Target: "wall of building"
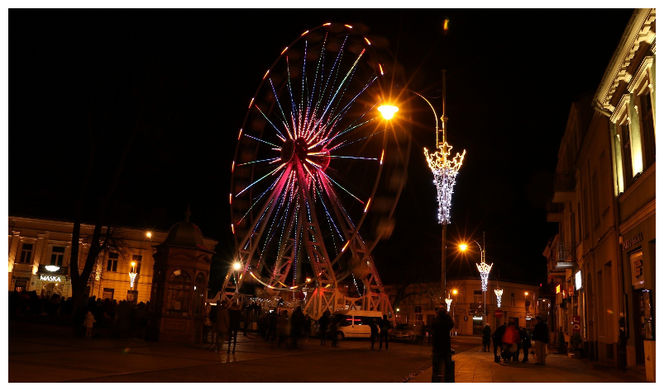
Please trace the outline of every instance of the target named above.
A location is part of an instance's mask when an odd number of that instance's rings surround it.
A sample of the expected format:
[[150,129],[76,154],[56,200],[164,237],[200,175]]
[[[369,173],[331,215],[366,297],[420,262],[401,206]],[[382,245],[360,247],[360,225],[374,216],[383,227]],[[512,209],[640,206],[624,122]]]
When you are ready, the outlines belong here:
[[[71,243],[73,223],[53,220],[9,216],[9,253],[8,260],[9,290],[19,290],[36,291],[38,295],[50,296],[56,293],[65,298],[72,297],[69,268],[71,263]],[[120,249],[103,252],[98,258],[89,281],[89,295],[104,299],[108,298],[119,301],[133,299],[137,302],[149,302],[154,263],[152,246],[160,244],[166,239],[167,231],[150,231],[151,236],[146,235],[149,231],[125,227],[116,228],[116,235],[122,242]],[[89,248],[86,238],[91,237],[94,226],[82,224],[81,229],[81,244],[79,254],[79,270],[82,271]],[[140,267],[132,289],[130,282],[131,263],[140,261]],[[209,250],[213,250],[217,242],[210,239],[204,239],[205,245]],[[109,258],[113,252],[117,254],[117,265],[109,264]],[[59,266],[58,271],[51,266]],[[60,249],[64,249],[60,256]]]

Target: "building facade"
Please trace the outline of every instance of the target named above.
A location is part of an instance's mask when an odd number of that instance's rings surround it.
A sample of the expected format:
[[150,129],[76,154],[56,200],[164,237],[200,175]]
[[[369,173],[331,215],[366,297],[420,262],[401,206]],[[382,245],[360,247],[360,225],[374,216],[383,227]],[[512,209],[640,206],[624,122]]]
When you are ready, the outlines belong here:
[[656,15],[654,9],[640,9],[635,11],[591,101],[584,97],[573,104],[559,152],[555,188],[547,219],[558,224],[560,232],[549,242],[543,254],[547,257],[550,285],[555,287],[554,326],[563,332],[567,342],[577,334],[582,338],[585,352],[590,359],[617,367],[643,365],[649,382],[655,379],[655,148],[656,131],[655,28]]
[[[70,275],[69,271],[73,222],[9,216],[9,231],[8,286],[11,291],[36,291],[38,295],[49,297],[55,293],[66,299],[72,296]],[[102,252],[98,258],[88,283],[88,295],[103,299],[124,300],[135,302],[148,302],[150,298],[154,265],[153,248],[166,240],[167,232],[161,231],[149,231],[123,227],[115,230],[115,235],[122,243],[122,247],[114,251]],[[79,270],[83,269],[89,246],[84,238],[91,237],[95,226],[82,224],[79,257]],[[218,242],[210,239],[203,239],[207,249],[212,251]]]
[[[550,306],[546,299],[542,300],[539,294],[539,285],[491,280],[487,281],[486,296],[482,289],[481,281],[479,277],[471,278],[448,280],[447,285],[452,300],[449,311],[454,320],[455,326],[452,334],[459,335],[480,335],[486,321],[493,331],[498,326],[506,322],[513,321],[520,327],[530,327],[534,324],[536,315],[547,317]],[[441,299],[441,290],[439,281],[434,283],[417,283],[411,284],[397,297],[395,286],[386,286],[386,290],[394,305],[396,323],[403,323],[415,326],[421,324],[430,325],[434,318],[438,309],[446,305]],[[501,298],[499,306],[496,290],[501,290]]]

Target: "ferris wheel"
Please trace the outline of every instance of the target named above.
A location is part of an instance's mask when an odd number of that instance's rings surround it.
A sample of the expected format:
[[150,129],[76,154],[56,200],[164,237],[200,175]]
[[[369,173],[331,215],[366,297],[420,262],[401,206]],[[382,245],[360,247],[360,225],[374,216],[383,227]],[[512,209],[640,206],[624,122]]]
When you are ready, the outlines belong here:
[[381,311],[386,314],[392,311],[371,255],[372,251],[381,238],[389,237],[394,226],[393,213],[405,180],[410,147],[410,133],[397,129],[378,115],[377,108],[401,76],[401,70],[389,54],[384,40],[363,35],[361,26],[328,23],[305,32],[282,51],[264,75],[255,94],[250,100],[243,124],[237,135],[237,145],[232,168],[231,192],[228,197],[231,208],[231,227],[236,243],[236,266],[228,271],[221,293],[230,298],[246,295],[297,302],[316,320],[324,311],[350,308]]

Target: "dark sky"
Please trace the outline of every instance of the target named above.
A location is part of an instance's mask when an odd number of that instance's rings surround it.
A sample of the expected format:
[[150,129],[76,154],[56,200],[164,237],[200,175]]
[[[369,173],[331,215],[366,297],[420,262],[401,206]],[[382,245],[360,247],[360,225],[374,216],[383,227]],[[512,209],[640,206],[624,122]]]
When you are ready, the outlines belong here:
[[[480,240],[485,230],[487,260],[503,280],[540,281],[545,273],[543,251],[557,226],[546,222],[545,205],[551,194],[558,149],[572,102],[597,87],[631,15],[632,9],[540,10],[497,9],[342,10],[260,9],[232,10],[13,10],[9,11],[9,214],[72,219],[80,181],[87,167],[89,133],[99,144],[89,202],[92,207],[107,187],[110,176],[135,125],[137,130],[112,206],[115,222],[140,228],[165,230],[183,219],[187,203],[191,203],[191,219],[206,235],[220,242],[217,251],[222,259],[233,257],[228,200],[231,161],[248,102],[264,74],[283,48],[305,31],[326,22],[361,23],[369,27],[369,34],[385,37],[410,80],[407,87],[430,98],[437,110],[441,104],[441,69],[447,69],[448,140],[455,151],[468,150],[453,196],[452,224],[448,228],[450,276],[477,275],[478,254],[458,258],[452,248],[462,237]],[[407,270],[419,275],[440,276],[441,226],[437,224],[435,189],[421,149],[436,144],[432,128],[414,126],[409,176],[396,211],[396,228],[390,240],[381,243],[374,254],[380,275],[388,283]],[[449,33],[442,35],[442,21],[449,18]]]

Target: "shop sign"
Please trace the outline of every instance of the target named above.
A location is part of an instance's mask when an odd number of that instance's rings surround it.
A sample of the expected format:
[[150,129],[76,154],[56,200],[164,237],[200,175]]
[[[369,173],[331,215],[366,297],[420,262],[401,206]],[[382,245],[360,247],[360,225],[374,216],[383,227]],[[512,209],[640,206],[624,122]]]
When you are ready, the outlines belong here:
[[575,277],[575,286],[576,290],[578,290],[582,288],[582,274],[581,270],[580,270],[576,272]]
[[40,275],[40,281],[53,282],[62,282],[62,280],[61,276],[55,275],[43,275],[45,274]]
[[574,296],[574,287],[573,285],[569,285],[568,287],[568,291],[567,293],[568,297]]
[[624,240],[623,240],[622,244],[623,250],[626,250],[632,246],[642,241],[643,239],[643,234],[644,233],[640,232],[639,233],[635,235],[631,238]]

